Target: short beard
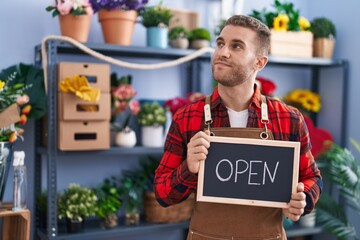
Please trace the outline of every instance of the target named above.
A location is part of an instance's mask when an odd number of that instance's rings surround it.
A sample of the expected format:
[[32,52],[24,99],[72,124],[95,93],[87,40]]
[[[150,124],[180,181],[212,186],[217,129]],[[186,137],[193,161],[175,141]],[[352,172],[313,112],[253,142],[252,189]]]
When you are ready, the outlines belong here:
[[214,67],[212,67],[212,71],[214,78],[215,81],[226,87],[232,87],[243,84],[245,82],[250,79],[250,77],[252,73],[250,70],[244,71],[241,70],[239,66],[235,68],[229,73],[220,77],[220,76],[217,77],[214,72]]

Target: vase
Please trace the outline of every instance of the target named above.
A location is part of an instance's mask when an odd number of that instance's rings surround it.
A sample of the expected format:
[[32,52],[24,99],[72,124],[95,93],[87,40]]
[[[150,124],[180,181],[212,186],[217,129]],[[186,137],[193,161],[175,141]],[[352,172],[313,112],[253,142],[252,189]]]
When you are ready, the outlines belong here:
[[116,145],[122,147],[130,148],[135,146],[136,144],[136,135],[134,131],[129,127],[127,126],[121,131],[120,131],[116,134],[115,141]]
[[87,42],[90,29],[91,19],[92,15],[87,14],[76,16],[72,14],[68,14],[66,15],[59,15],[59,20],[61,33],[63,36],[67,36],[72,38],[80,42]]
[[114,213],[107,215],[102,221],[102,226],[106,229],[111,229],[117,226],[118,226],[118,218],[116,214]]
[[104,39],[105,43],[115,44],[127,46],[131,44],[137,16],[138,16],[137,11],[133,10],[125,11],[117,9],[119,10],[113,10],[109,11],[105,10],[100,10],[98,13],[98,19],[101,24]]
[[68,234],[69,233],[78,233],[83,231],[84,227],[84,220],[80,221],[72,219],[68,219],[67,217],[66,222],[66,226]]
[[152,126],[143,126],[142,129],[142,145],[145,147],[162,147],[164,143],[163,141],[164,139],[164,127],[161,125],[154,125]]
[[170,42],[170,46],[174,48],[187,49],[189,46],[189,40],[185,38],[177,38],[179,39],[171,40]]
[[168,46],[168,28],[166,27],[150,27],[146,29],[147,37],[147,46],[150,47],[163,48],[167,48]]
[[3,197],[4,192],[6,185],[9,171],[10,167],[13,157],[13,151],[14,151],[13,147],[13,143],[5,142],[0,142],[0,208],[1,208]]
[[316,223],[316,210],[315,208],[312,212],[304,216],[300,217],[299,222],[300,226],[305,227],[315,227]]

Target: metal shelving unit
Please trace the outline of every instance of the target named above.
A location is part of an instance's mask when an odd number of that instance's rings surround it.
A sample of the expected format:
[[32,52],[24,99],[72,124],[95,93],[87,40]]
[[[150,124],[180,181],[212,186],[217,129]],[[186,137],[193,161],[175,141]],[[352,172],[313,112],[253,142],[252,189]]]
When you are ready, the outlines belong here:
[[[186,229],[189,223],[167,224],[148,224],[144,223],[134,228],[119,227],[112,231],[106,231],[102,230],[98,227],[92,228],[83,233],[73,235],[64,233],[58,229],[56,196],[57,194],[57,158],[64,155],[69,156],[75,156],[81,154],[89,154],[89,152],[80,151],[78,152],[64,152],[57,149],[57,82],[57,68],[58,58],[60,54],[76,54],[85,55],[85,53],[71,45],[62,41],[52,40],[47,42],[48,74],[48,89],[47,134],[46,143],[47,147],[41,147],[41,134],[40,130],[41,124],[37,122],[36,133],[35,180],[35,195],[41,192],[41,178],[42,174],[41,161],[42,157],[45,156],[47,160],[47,186],[48,196],[47,229],[37,229],[35,234],[42,239],[94,239],[97,237],[118,237],[127,236],[127,234],[144,234],[155,231],[161,231],[177,229]],[[113,45],[99,44],[89,44],[87,46],[96,51],[112,57],[129,57],[170,60],[185,56],[194,51],[192,50],[168,49],[160,49],[141,47],[126,47]],[[319,76],[319,70],[324,67],[339,67],[343,69],[343,75],[344,93],[346,93],[347,85],[348,64],[345,60],[334,61],[319,59],[303,59],[281,58],[270,57],[269,64],[283,66],[306,67],[311,69],[313,73],[313,90],[318,91],[319,86],[316,80]],[[205,54],[200,57],[188,63],[186,67],[187,75],[187,91],[197,91],[199,88],[199,84],[196,80],[200,79],[200,70],[198,69],[200,61],[210,61],[211,54]],[[114,148],[104,151],[91,151],[91,154],[102,155],[132,155],[161,154],[163,148],[152,148],[136,147],[131,149],[118,148]],[[322,231],[320,227],[307,229],[296,228],[288,231],[289,236],[296,236],[316,234]],[[35,64],[41,68],[41,45],[35,47]],[[346,94],[343,94],[343,122],[342,127],[344,127],[346,122],[346,109],[347,103]],[[346,139],[347,134],[343,134],[343,139]]]

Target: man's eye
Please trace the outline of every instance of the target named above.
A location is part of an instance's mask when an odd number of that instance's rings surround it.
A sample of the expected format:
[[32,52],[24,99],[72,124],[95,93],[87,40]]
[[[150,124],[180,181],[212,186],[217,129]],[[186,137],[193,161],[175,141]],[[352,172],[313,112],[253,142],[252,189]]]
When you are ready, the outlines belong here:
[[233,47],[235,49],[241,49],[243,47],[239,44],[234,44]]
[[217,47],[223,47],[224,45],[225,44],[221,42],[217,42]]

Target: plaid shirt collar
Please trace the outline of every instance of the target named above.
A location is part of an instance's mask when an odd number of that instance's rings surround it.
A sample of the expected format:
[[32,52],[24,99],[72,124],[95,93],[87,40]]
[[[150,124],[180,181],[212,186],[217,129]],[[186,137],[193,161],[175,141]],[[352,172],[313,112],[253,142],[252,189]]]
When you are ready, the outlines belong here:
[[[256,84],[254,84],[254,92],[253,96],[249,105],[249,108],[251,108],[251,106],[256,106],[257,108],[261,108],[261,95],[259,87],[258,88]],[[225,106],[223,103],[218,91],[218,87],[217,86],[214,90],[214,91],[211,98],[211,109],[214,109],[220,106],[226,107]]]

